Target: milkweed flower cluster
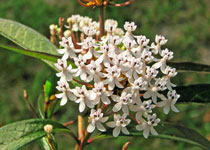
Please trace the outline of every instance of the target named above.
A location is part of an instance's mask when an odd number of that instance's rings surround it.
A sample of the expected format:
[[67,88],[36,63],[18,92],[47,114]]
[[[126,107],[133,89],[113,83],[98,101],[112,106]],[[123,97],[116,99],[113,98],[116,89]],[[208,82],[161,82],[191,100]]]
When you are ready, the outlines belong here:
[[[124,30],[118,27],[117,21],[110,19],[105,21],[105,28],[106,34],[99,40],[99,23],[91,20],[91,18],[74,15],[67,19],[68,24],[66,31],[72,34],[65,35],[59,43],[61,48],[56,51],[62,55],[55,65],[58,72],[56,75],[61,78],[56,89],[60,92],[55,96],[61,100],[61,105],[65,105],[68,99],[79,104],[79,112],[81,113],[85,111],[90,112],[88,129],[86,130],[91,133],[96,129],[104,133],[107,127],[113,128],[113,136],[116,137],[122,132],[124,134],[129,134],[129,125],[133,120],[136,124],[136,129],[142,131],[145,138],[148,138],[149,134],[157,135],[158,134],[154,128],[161,121],[154,112],[155,108],[162,107],[165,114],[168,114],[170,110],[178,113],[178,109],[174,106],[180,95],[172,88],[176,86],[171,82],[171,78],[177,75],[176,69],[167,65],[167,62],[173,58],[173,52],[166,48],[161,47],[167,43],[167,39],[160,35],[156,35],[155,41],[150,44],[150,40],[143,35],[136,36],[133,32],[136,30],[137,26],[134,22],[125,22],[124,26]],[[82,86],[74,86],[75,81],[80,83]],[[67,62],[69,61],[74,62],[75,66]]]

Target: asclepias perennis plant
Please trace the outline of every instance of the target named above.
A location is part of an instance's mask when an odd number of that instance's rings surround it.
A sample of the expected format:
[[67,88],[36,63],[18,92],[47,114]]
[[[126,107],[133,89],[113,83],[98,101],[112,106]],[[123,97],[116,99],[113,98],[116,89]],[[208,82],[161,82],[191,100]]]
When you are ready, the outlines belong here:
[[[50,41],[32,29],[21,24],[7,19],[0,19],[0,34],[22,47],[23,49],[0,44],[0,48],[10,50],[40,59],[48,64],[57,72],[46,81],[44,88],[44,98],[40,97],[38,104],[38,114],[30,102],[26,90],[24,96],[37,118],[17,122],[4,126],[0,128],[0,150],[15,150],[35,140],[39,140],[43,149],[50,150],[55,150],[59,148],[56,143],[54,135],[60,132],[68,134],[74,139],[76,143],[75,150],[81,150],[85,148],[96,140],[121,136],[141,136],[145,138],[154,137],[180,141],[195,145],[205,149],[210,149],[210,142],[197,132],[192,129],[160,120],[156,112],[157,109],[162,109],[163,113],[167,115],[170,111],[175,112],[179,112],[175,105],[178,102],[190,102],[209,103],[209,95],[210,85],[206,84],[202,84],[186,86],[177,86],[171,82],[171,78],[175,77],[179,71],[210,72],[210,66],[188,62],[172,62],[173,56],[173,51],[163,47],[168,41],[163,35],[156,35],[152,42],[143,35],[136,35],[135,32],[137,25],[133,22],[126,22],[122,28],[118,27],[118,21],[111,19],[104,19],[104,8],[108,6],[114,6],[119,7],[131,4],[133,0],[128,1],[121,4],[116,4],[112,1],[106,0],[77,0],[81,5],[87,7],[98,7],[100,10],[99,22],[95,21],[91,18],[78,15],[73,15],[65,21],[63,17],[59,19],[59,25],[50,25]],[[78,114],[77,120],[67,122],[63,124],[51,119],[57,108],[60,109],[67,103],[76,103]],[[77,122],[78,134],[70,129],[68,126]],[[128,141],[123,147],[124,150],[128,149]],[[93,132],[100,133],[94,136]]]

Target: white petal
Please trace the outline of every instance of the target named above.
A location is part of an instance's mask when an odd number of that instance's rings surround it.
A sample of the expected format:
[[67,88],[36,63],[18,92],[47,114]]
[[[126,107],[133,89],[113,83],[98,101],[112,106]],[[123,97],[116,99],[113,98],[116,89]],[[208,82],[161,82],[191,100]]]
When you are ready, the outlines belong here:
[[120,103],[116,103],[113,108],[113,112],[118,112],[122,107],[122,103],[118,102]]
[[63,94],[64,93],[58,93],[60,94],[55,94],[56,98],[62,98]]
[[67,102],[67,96],[64,94],[61,100],[60,105],[62,106],[66,104]]
[[114,102],[119,102],[120,101],[120,97],[116,95],[112,95],[111,98],[112,98]]
[[99,122],[96,122],[97,129],[102,132],[105,132],[106,130],[104,126]]
[[151,133],[154,135],[158,135],[158,134],[154,128],[152,126],[151,129]]
[[149,135],[150,130],[147,128],[145,128],[143,132],[143,136],[147,139]]
[[123,88],[124,86],[120,84],[120,82],[119,81],[115,79],[116,80],[114,80],[117,87],[119,88]]
[[144,128],[144,127],[140,124],[136,126],[136,129],[140,131],[145,129]]
[[160,62],[155,63],[152,67],[156,69],[160,68],[162,64],[161,60]]
[[120,127],[115,127],[113,131],[113,136],[116,137],[120,134],[120,129],[121,131]]
[[115,86],[114,82],[112,82],[108,84],[108,88],[109,90],[113,90]]
[[173,105],[171,105],[171,109],[175,112],[179,112],[179,110]]
[[150,97],[151,97],[151,93],[152,92],[148,91],[144,93],[143,97],[146,99]]
[[107,121],[109,117],[107,117],[109,116],[105,117],[98,119],[103,123]]
[[127,105],[123,105],[122,107],[122,111],[126,114],[129,115],[129,114],[128,106]]
[[91,133],[95,130],[95,125],[91,123],[90,123],[87,128],[87,130],[90,134]]
[[113,128],[116,126],[115,121],[111,121],[105,124],[108,125],[106,126]]
[[129,135],[130,134],[126,127],[122,127],[122,132],[127,135]]
[[82,112],[84,111],[85,107],[85,105],[84,100],[82,100],[79,105],[79,111]]
[[171,106],[167,105],[163,108],[164,113],[167,114],[169,113],[170,107]]
[[102,94],[101,99],[104,104],[110,104],[111,102],[108,97],[104,94]]

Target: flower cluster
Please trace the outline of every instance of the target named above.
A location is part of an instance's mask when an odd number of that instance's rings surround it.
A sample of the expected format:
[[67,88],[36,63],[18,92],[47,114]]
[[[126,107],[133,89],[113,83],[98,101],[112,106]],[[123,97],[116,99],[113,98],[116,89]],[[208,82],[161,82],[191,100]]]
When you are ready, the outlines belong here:
[[[176,86],[171,82],[171,78],[177,75],[176,69],[167,65],[167,61],[173,59],[173,52],[166,48],[162,50],[162,46],[166,44],[168,40],[163,36],[156,34],[155,41],[150,44],[150,40],[143,35],[134,36],[133,32],[136,30],[137,26],[134,22],[125,22],[124,26],[125,32],[119,27],[117,21],[110,19],[105,21],[105,28],[106,34],[99,39],[99,23],[91,20],[91,18],[74,15],[66,20],[69,25],[64,33],[64,36],[59,43],[61,48],[56,51],[62,56],[55,65],[58,71],[57,76],[61,78],[56,89],[60,92],[55,96],[61,100],[61,105],[65,105],[68,99],[79,104],[79,112],[90,111],[89,124],[87,128],[87,132],[93,132],[96,128],[102,132],[106,131],[105,125],[113,129],[113,136],[117,137],[122,130],[122,134],[129,134],[127,127],[130,124],[131,120],[135,120],[137,130],[143,130],[143,137],[148,138],[149,134],[158,135],[154,128],[161,121],[154,112],[154,108],[162,107],[165,114],[169,113],[170,109],[175,112],[179,112],[174,105],[180,96],[172,88]],[[74,86],[75,82],[81,83],[81,86]],[[75,67],[68,63],[69,61],[74,62]],[[68,36],[65,32],[72,32]],[[69,84],[71,81],[71,89]]]

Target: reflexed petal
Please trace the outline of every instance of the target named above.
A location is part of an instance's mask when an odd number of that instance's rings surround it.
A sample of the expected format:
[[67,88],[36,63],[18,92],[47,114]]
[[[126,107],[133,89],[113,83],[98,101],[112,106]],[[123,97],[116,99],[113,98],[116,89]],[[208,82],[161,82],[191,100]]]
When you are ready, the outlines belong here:
[[113,90],[115,86],[114,82],[112,82],[108,84],[108,88],[109,90]]
[[120,101],[120,97],[116,95],[112,95],[111,98],[112,98],[114,102],[119,102]]
[[85,104],[83,100],[82,100],[79,105],[79,111],[82,112],[85,110]]
[[147,128],[145,128],[143,132],[143,136],[147,139],[149,135],[150,130]]
[[61,97],[65,94],[63,93],[58,93],[60,94],[55,94],[56,98],[63,98]]
[[151,97],[151,93],[152,92],[148,91],[144,93],[143,97],[147,99],[147,98]]
[[122,132],[127,135],[130,134],[126,127],[122,127]]
[[115,127],[113,131],[113,136],[116,137],[120,134],[120,129],[121,131],[120,127]]
[[151,133],[154,135],[158,135],[158,134],[154,128],[152,126],[151,129]]
[[171,105],[171,109],[175,112],[179,112],[179,110],[173,105]]
[[129,115],[129,114],[128,106],[127,105],[123,105],[122,107],[122,111],[126,114]]
[[88,96],[89,99],[92,100],[96,99],[96,95],[97,96],[95,92],[91,91],[89,91]]
[[167,105],[163,108],[164,113],[167,114],[169,113],[170,107],[171,106]]
[[120,103],[116,103],[113,108],[113,112],[118,112],[122,107],[122,103],[118,102]]
[[106,130],[104,126],[99,122],[96,122],[97,129],[102,132],[105,132]]
[[90,134],[91,133],[95,130],[95,125],[91,123],[90,123],[87,128],[87,130]]
[[144,128],[144,127],[140,124],[136,126],[136,129],[140,131],[145,129]]
[[152,67],[156,69],[160,68],[162,64],[161,60],[160,62],[155,63]]
[[103,123],[107,121],[109,117],[104,117],[102,118],[98,119]]
[[114,80],[117,87],[119,88],[123,88],[124,86],[120,84],[120,82],[119,81],[115,79],[116,80]]
[[69,99],[73,101],[76,100],[76,96],[71,93],[72,92],[67,92],[67,95]]
[[67,96],[64,94],[61,100],[60,105],[62,106],[66,104],[67,102]]
[[105,124],[108,125],[106,126],[113,128],[116,126],[115,121],[111,121]]
[[111,102],[107,96],[103,94],[102,93],[101,99],[104,104],[110,104]]
[[136,120],[140,121],[141,119],[142,121],[142,117],[143,113],[144,112],[140,111],[136,113]]

